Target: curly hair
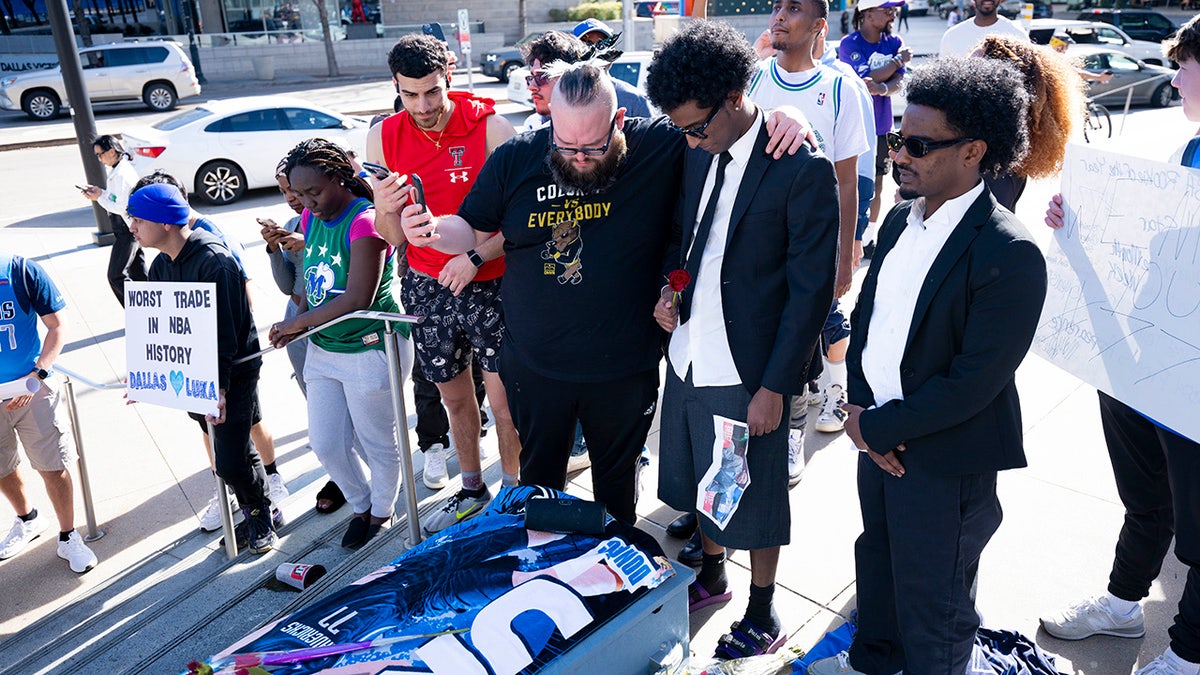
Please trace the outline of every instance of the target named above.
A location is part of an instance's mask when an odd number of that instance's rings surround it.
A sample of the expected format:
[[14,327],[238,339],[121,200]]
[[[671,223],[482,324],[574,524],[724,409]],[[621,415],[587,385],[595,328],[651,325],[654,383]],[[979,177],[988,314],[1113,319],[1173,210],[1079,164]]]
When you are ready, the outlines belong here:
[[1188,20],[1173,36],[1163,41],[1162,45],[1165,57],[1177,63],[1187,60],[1195,61],[1200,60],[1200,14]]
[[940,58],[912,71],[905,80],[908,105],[920,105],[942,111],[948,125],[962,136],[985,141],[987,148],[979,166],[981,174],[994,177],[1012,171],[1022,163],[1029,149],[1029,138],[1027,120],[1030,97],[1025,88],[1020,71],[1013,66],[996,59],[962,58]]
[[551,30],[530,41],[521,47],[521,54],[526,64],[532,64],[536,59],[543,67],[556,61],[563,61],[567,63],[575,63],[581,60],[588,51],[588,47],[582,41],[570,34],[561,31]]
[[331,180],[340,183],[355,196],[373,201],[373,192],[368,182],[357,174],[346,151],[334,142],[320,138],[313,138],[301,142],[290,151],[286,159],[285,172],[290,183],[290,172],[298,167],[307,167],[317,171]]
[[411,34],[402,37],[392,48],[388,55],[388,65],[393,76],[400,75],[408,78],[419,79],[439,71],[444,76],[448,76],[449,70],[448,56],[445,44],[434,37],[422,34]]
[[167,173],[161,169],[156,169],[151,173],[140,178],[131,189],[130,194],[144,187],[154,184],[167,184],[172,185],[178,188],[185,201],[188,200],[188,193],[187,189],[182,182],[172,175]]
[[1027,123],[1029,138],[1029,153],[1016,171],[1019,175],[1035,179],[1054,176],[1061,170],[1066,144],[1085,112],[1084,84],[1066,57],[1048,47],[1031,44],[1005,36],[992,35],[985,38],[976,49],[985,57],[1012,64],[1022,72],[1026,91],[1031,99],[1027,114]]
[[672,111],[691,100],[699,107],[707,110],[719,104],[731,93],[745,91],[756,68],[757,60],[755,53],[743,34],[727,23],[695,20],[665,42],[655,55],[647,73],[646,92],[651,102],[663,111]]

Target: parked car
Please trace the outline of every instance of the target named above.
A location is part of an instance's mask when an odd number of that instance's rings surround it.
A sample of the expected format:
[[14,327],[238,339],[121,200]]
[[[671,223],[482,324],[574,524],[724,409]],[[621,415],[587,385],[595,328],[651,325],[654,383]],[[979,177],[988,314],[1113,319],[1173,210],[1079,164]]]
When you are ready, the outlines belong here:
[[502,82],[508,83],[514,70],[525,65],[523,59],[520,48],[524,44],[540,36],[541,32],[528,34],[513,46],[485,53],[481,62],[481,69],[484,75],[497,78]]
[[1111,49],[1081,46],[1069,52],[1079,60],[1084,69],[1093,73],[1112,72],[1113,76],[1108,83],[1090,82],[1089,96],[1101,104],[1124,105],[1131,84],[1133,92],[1132,104],[1149,104],[1156,107],[1165,107],[1177,98],[1177,91],[1171,86],[1170,81],[1175,72],[1169,68],[1148,64]]
[[1078,45],[1091,45],[1108,48],[1152,65],[1167,65],[1160,43],[1132,39],[1117,27],[1104,23],[1085,21],[1035,19],[1029,26],[1030,40],[1037,44],[1048,44],[1054,35],[1065,35],[1071,43]]
[[[175,108],[179,99],[198,95],[202,92],[191,62],[179,44],[168,41],[105,44],[79,50],[84,80],[92,104],[121,103],[140,100],[153,111],[168,111]],[[58,116],[64,104],[68,102],[60,67],[30,72],[0,78],[0,110],[22,110],[33,120],[49,120]]]
[[[1025,0],[1005,0],[997,11],[1004,17],[1015,20],[1023,18],[1024,10]],[[1053,17],[1053,10],[1052,6],[1048,1],[1042,0],[1033,0],[1033,19]]]
[[[646,76],[650,62],[653,57],[653,52],[647,51],[625,52],[609,66],[609,71],[612,76],[644,90]],[[529,69],[520,65],[511,75],[507,87],[507,97],[510,102],[532,107],[530,92],[526,83],[526,78],[530,73]]]
[[142,129],[136,129],[123,134],[126,149],[132,154],[134,167],[140,176],[161,168],[192,187],[193,193],[214,204],[228,204],[242,197],[247,189],[275,186],[275,169],[278,162],[299,142],[314,137],[326,138],[361,153],[365,148],[368,120],[346,116],[299,99],[279,96],[261,96],[207,102]]
[[910,16],[924,16],[928,14],[930,7],[929,0],[910,0],[906,3],[908,6],[908,11]]
[[1116,9],[1090,9],[1079,14],[1076,18],[1082,21],[1091,21],[1107,23],[1116,26],[1133,39],[1160,42],[1175,33],[1179,28],[1171,19],[1160,13],[1152,10]]

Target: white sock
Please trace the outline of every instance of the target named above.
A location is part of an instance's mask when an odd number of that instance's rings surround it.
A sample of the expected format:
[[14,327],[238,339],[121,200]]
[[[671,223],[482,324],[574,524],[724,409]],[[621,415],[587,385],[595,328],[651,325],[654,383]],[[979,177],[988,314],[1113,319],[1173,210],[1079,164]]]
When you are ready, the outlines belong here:
[[1200,672],[1200,664],[1186,661],[1174,653],[1172,649],[1168,647],[1162,656],[1167,660],[1171,662],[1183,675],[1198,675]]
[[835,363],[824,358],[824,364],[829,376],[828,386],[838,385],[845,392],[847,383],[847,370],[845,360]]
[[1115,596],[1111,593],[1106,593],[1106,597],[1107,603],[1115,615],[1126,617],[1130,616],[1140,604],[1135,601],[1129,601]]

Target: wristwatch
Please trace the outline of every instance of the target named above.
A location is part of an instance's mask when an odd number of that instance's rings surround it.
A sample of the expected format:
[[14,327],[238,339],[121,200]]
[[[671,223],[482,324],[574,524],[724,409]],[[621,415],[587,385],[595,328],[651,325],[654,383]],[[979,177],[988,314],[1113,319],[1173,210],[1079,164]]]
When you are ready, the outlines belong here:
[[478,268],[482,267],[485,263],[484,259],[475,251],[477,250],[471,249],[466,254],[468,258],[475,267]]
[[52,371],[40,368],[35,368],[35,373],[39,379],[44,380],[50,376]]

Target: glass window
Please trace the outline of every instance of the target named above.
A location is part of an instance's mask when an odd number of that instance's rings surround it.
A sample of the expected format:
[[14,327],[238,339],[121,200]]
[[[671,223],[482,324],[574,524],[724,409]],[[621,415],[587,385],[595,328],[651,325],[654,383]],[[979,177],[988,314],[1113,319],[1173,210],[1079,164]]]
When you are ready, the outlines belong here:
[[138,52],[139,63],[151,64],[162,63],[167,59],[168,53],[166,47],[147,47],[130,51]]
[[203,108],[196,108],[170,117],[153,125],[152,128],[164,131],[170,131],[181,127],[203,118],[212,116],[211,112]]
[[622,80],[631,85],[637,86],[639,73],[642,65],[633,61],[632,63],[613,63],[609,71],[612,77]]
[[1106,44],[1117,45],[1124,45],[1125,42],[1121,35],[1111,28],[1101,28],[1096,31],[1099,38],[1099,42]]
[[104,54],[103,50],[88,51],[81,54],[81,65],[83,69],[101,68],[105,66]]
[[306,130],[339,129],[343,125],[339,119],[324,113],[310,109],[296,108],[288,108],[281,110],[292,130]]
[[1109,57],[1109,67],[1116,71],[1136,71],[1140,69],[1138,63],[1134,60],[1126,56],[1113,54]]
[[[283,128],[280,122],[277,109],[268,109],[251,111],[230,116],[221,121],[218,131],[225,132],[249,132],[276,131]],[[213,130],[211,125],[207,130]]]
[[105,67],[116,67],[136,65],[142,63],[138,53],[141,50],[133,49],[109,49],[105,51]]
[[1090,71],[1099,71],[1107,68],[1107,60],[1103,54],[1091,54],[1083,57],[1083,68]]
[[1157,14],[1147,14],[1145,17],[1145,23],[1149,26],[1158,29],[1170,30],[1172,27],[1171,22],[1166,18]]

